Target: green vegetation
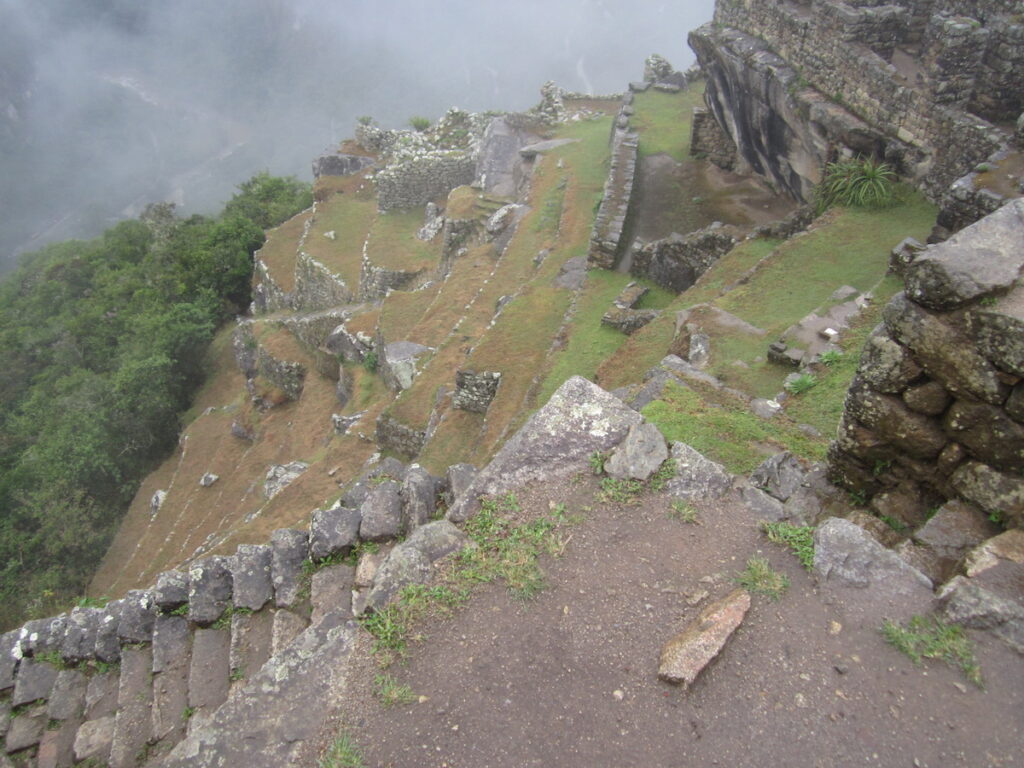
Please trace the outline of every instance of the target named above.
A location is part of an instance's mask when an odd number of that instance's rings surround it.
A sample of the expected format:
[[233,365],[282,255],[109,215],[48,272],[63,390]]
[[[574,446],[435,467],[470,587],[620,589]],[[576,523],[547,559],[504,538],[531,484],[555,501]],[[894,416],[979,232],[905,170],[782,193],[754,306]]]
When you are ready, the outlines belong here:
[[331,745],[318,762],[318,768],[364,768],[365,764],[363,759],[361,750],[355,741],[348,734],[342,733]]
[[804,568],[809,571],[813,569],[814,553],[814,526],[799,526],[783,521],[778,522],[762,522],[761,527],[770,541],[788,546],[796,556]]
[[[657,471],[645,481],[633,479],[621,479],[610,477],[603,477],[600,482],[600,489],[597,495],[599,500],[606,503],[617,503],[631,505],[639,503],[639,496],[647,491],[660,492],[671,478],[675,476],[676,468],[675,460],[670,458],[664,461]],[[597,475],[604,472],[604,458],[599,454],[595,454],[591,459],[591,468]],[[594,457],[600,458],[600,472],[597,471],[598,460]]]
[[423,132],[429,129],[431,125],[431,119],[421,116],[414,116],[409,118],[409,123],[410,127],[419,132]]
[[308,185],[260,174],[241,185],[221,216],[178,218],[170,204],[151,205],[139,219],[119,223],[94,240],[57,243],[24,257],[19,268],[0,282],[0,405],[0,620],[5,628],[29,616],[54,613],[81,593],[143,477],[176,445],[180,418],[205,375],[205,353],[217,327],[249,303],[253,252],[264,243],[263,229],[287,218],[312,201]]
[[671,507],[668,515],[671,519],[688,524],[701,524],[696,508],[691,504],[680,499],[674,499],[671,503]]
[[805,393],[817,385],[818,381],[817,377],[813,374],[805,373],[798,376],[785,384],[785,388],[790,394],[799,395]]
[[750,592],[763,595],[774,601],[778,600],[789,587],[789,581],[787,576],[778,572],[773,569],[767,559],[756,556],[749,559],[744,570],[737,574],[735,580],[738,585]]
[[869,158],[858,158],[830,163],[826,166],[824,179],[816,191],[815,205],[819,213],[835,205],[874,209],[881,208],[892,205],[895,199],[895,171],[887,163],[881,163]]
[[635,112],[631,122],[641,135],[639,150],[643,157],[665,152],[678,162],[685,162],[689,156],[690,125],[694,107],[703,105],[703,87],[690,87],[677,94],[664,93],[652,90],[634,95]]
[[390,674],[380,673],[375,676],[374,683],[374,694],[384,707],[409,704],[416,700],[416,696],[408,685],[398,683]]
[[816,460],[823,460],[827,446],[827,439],[810,437],[799,430],[796,425],[780,416],[770,423],[748,411],[743,403],[724,395],[720,403],[714,400],[715,393],[700,393],[694,389],[670,383],[660,400],[654,401],[642,410],[643,416],[656,425],[669,442],[681,441],[722,464],[731,472],[747,474],[764,460],[763,444],[784,445],[799,455]]
[[949,665],[958,668],[976,685],[983,687],[980,668],[974,656],[972,644],[961,626],[947,624],[937,617],[917,615],[912,617],[906,626],[887,620],[883,624],[881,631],[886,641],[898,650],[905,654],[916,664],[921,665],[925,658],[943,659]]

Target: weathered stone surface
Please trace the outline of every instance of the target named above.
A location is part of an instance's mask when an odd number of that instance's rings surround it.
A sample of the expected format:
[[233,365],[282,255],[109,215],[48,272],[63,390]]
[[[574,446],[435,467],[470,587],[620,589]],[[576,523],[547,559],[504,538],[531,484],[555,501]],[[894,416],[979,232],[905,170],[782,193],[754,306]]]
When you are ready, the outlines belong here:
[[975,340],[980,351],[999,367],[1019,376],[1024,376],[1024,286],[1018,286],[1011,292],[997,301],[994,306],[978,305],[971,308],[966,315],[968,333]]
[[280,609],[274,613],[272,633],[271,656],[275,656],[283,650],[300,634],[304,631],[308,623],[303,616],[285,609]]
[[668,447],[658,428],[647,421],[631,426],[624,440],[613,450],[611,455],[604,465],[604,469],[609,476],[618,479],[627,479],[646,480],[655,472],[668,457]]
[[1014,420],[1024,423],[1024,381],[1016,385],[1007,399],[1005,406],[1006,411]]
[[[42,735],[37,752],[37,768],[63,768],[74,764],[74,754],[73,747],[80,721],[74,720],[62,722],[53,729],[49,729]],[[0,768],[13,768],[13,763],[5,763],[0,760]]]
[[55,667],[48,663],[36,661],[30,658],[24,658],[18,668],[14,691],[11,701],[13,708],[40,699],[47,699],[57,678],[58,671]]
[[471,485],[478,471],[476,467],[470,464],[462,463],[449,466],[446,472],[445,483],[446,488],[445,493],[447,504],[450,506],[463,495]]
[[156,606],[150,591],[131,590],[122,603],[117,632],[118,636],[123,642],[130,643],[150,642],[156,613]]
[[153,682],[153,694],[151,718],[151,740],[161,741],[168,746],[172,746],[181,740],[184,736],[188,721],[183,715],[188,709],[188,664],[179,668],[167,670],[154,675]]
[[905,404],[912,410],[919,413],[932,416],[940,415],[950,403],[952,399],[941,383],[934,381],[930,381],[925,383],[911,387],[904,391],[902,397]]
[[230,632],[223,629],[201,628],[194,631],[192,655],[189,671],[188,689],[189,693],[189,706],[204,716],[212,712],[227,699],[229,687],[230,663]]
[[189,570],[189,608],[188,615],[191,621],[201,625],[211,624],[219,618],[228,606],[232,596],[232,580],[229,558],[221,556],[212,556],[193,563]]
[[47,719],[45,706],[40,706],[29,709],[29,711],[13,717],[6,735],[6,749],[7,753],[13,753],[26,749],[39,743],[47,724]]
[[245,766],[249,768],[276,768],[293,764],[309,740],[318,738],[326,718],[337,705],[349,671],[351,648],[358,628],[335,613],[306,630],[289,648],[267,665],[205,723],[191,731],[163,762],[164,768],[214,768],[218,766]]
[[466,519],[478,510],[480,496],[500,494],[541,478],[553,478],[573,472],[585,466],[591,453],[605,451],[618,443],[633,425],[641,422],[641,417],[614,396],[579,376],[574,376],[565,382],[550,399],[498,452],[490,464],[477,475],[471,485],[449,508],[448,518],[457,522]]
[[337,554],[347,553],[357,542],[361,521],[361,512],[357,509],[352,509],[341,506],[335,506],[326,510],[317,510],[313,512],[310,528],[310,557],[314,560],[321,560]]
[[303,563],[309,557],[308,534],[304,531],[285,529],[278,529],[272,534],[271,541],[272,552],[271,575],[274,588],[275,605],[280,608],[290,607],[298,601],[303,575]]
[[366,609],[371,610],[378,610],[383,607],[404,587],[411,584],[422,584],[428,582],[432,576],[433,570],[429,558],[417,548],[403,543],[394,548],[377,571],[366,601]]
[[1003,561],[1019,564],[1024,564],[1024,530],[1018,529],[1010,529],[984,542],[970,551],[964,559],[964,573],[969,577],[973,577],[999,565]]
[[946,620],[972,628],[988,630],[1005,641],[1019,652],[1024,654],[1024,606],[1020,602],[1002,597],[986,589],[972,580],[958,575],[943,586],[938,595]]
[[955,309],[979,298],[1011,289],[1024,271],[1024,201],[1019,200],[1008,204],[920,255],[906,270],[905,277],[908,295],[918,303],[933,309],[944,310]]
[[189,579],[188,574],[175,570],[163,572],[157,577],[156,585],[154,591],[154,601],[159,609],[166,612],[172,611],[188,602],[189,592]]
[[435,513],[439,480],[417,464],[412,464],[408,470],[401,486],[400,493],[402,505],[402,520],[401,529],[407,534],[428,522]]
[[396,458],[391,456],[387,456],[380,460],[364,473],[361,479],[367,481],[386,478],[401,483],[404,478],[408,468],[406,464]]
[[968,550],[998,533],[998,529],[990,523],[978,508],[955,499],[942,506],[935,515],[913,534],[916,541],[929,547],[939,557],[945,560],[955,561],[960,559]]
[[311,623],[317,623],[329,614],[337,612],[351,617],[352,609],[352,590],[354,586],[355,568],[344,564],[337,564],[320,569],[313,576],[311,582],[311,602],[312,606]]
[[784,502],[804,483],[806,471],[796,457],[788,450],[773,456],[763,462],[751,473],[750,480],[755,486],[763,490],[779,501]]
[[467,535],[449,521],[445,520],[439,520],[427,524],[418,528],[400,545],[417,549],[427,557],[432,563],[453,552],[460,550],[470,542]]
[[980,403],[965,401],[958,401],[950,407],[944,420],[945,429],[955,441],[965,446],[974,457],[999,469],[1024,470],[1024,426],[1010,418],[1003,409]]
[[784,505],[784,519],[789,520],[799,525],[813,525],[824,510],[822,501],[813,489],[801,486],[787,499]]
[[674,233],[667,238],[644,245],[634,251],[631,274],[647,278],[667,289],[679,293],[687,289],[713,264],[735,245],[737,232],[732,228],[713,225],[684,236]]
[[0,691],[13,687],[15,672],[21,654],[19,649],[16,656],[15,651],[19,646],[19,632],[15,630],[0,635]]
[[937,422],[928,417],[910,410],[899,398],[874,392],[862,382],[855,379],[849,390],[846,401],[845,411],[885,441],[910,456],[920,459],[935,459],[946,443],[948,439]]
[[658,676],[667,682],[680,684],[685,688],[689,687],[709,664],[720,655],[730,637],[742,622],[751,604],[751,597],[745,590],[737,589],[722,599],[707,606],[687,628],[668,642],[661,651]]
[[272,547],[268,545],[239,545],[234,556],[230,559],[233,587],[233,605],[258,612],[273,596],[273,584],[271,576],[272,558]]
[[123,650],[118,695],[118,707],[110,750],[109,768],[134,768],[137,764],[137,757],[149,739],[151,730],[152,684],[151,678],[152,662],[151,648],[147,647],[127,647]]
[[74,755],[76,761],[85,761],[94,758],[100,765],[107,761],[113,739],[115,720],[113,714],[85,722],[79,729],[76,735],[74,745]]
[[232,672],[236,671],[246,678],[250,678],[258,672],[271,655],[273,635],[273,611],[269,609],[250,614],[234,613],[231,619],[231,637],[229,653],[229,662]]
[[107,604],[102,610],[98,623],[95,646],[95,655],[97,659],[106,663],[114,663],[120,660],[120,647],[119,628],[124,600],[116,600]]
[[152,645],[153,661],[152,672],[159,673],[188,666],[191,643],[191,634],[187,618],[180,616],[170,616],[162,615],[157,618],[154,628]]
[[119,679],[119,669],[113,669],[91,676],[86,690],[86,708],[85,715],[87,720],[93,720],[112,715],[116,711]]
[[301,461],[293,461],[283,465],[272,465],[267,471],[264,482],[264,495],[268,500],[273,498],[306,472],[309,465]]
[[783,503],[759,488],[745,483],[739,486],[739,493],[741,501],[757,519],[765,520],[775,522],[785,519],[785,512]]
[[59,650],[66,630],[67,618],[66,613],[55,617],[33,620],[25,623],[20,632],[20,647],[23,655],[36,655]]
[[814,571],[823,581],[851,587],[865,588],[870,587],[882,593],[899,594],[914,594],[923,589],[932,589],[932,581],[907,563],[895,553],[881,545],[862,528],[852,522],[839,518],[830,518],[817,528],[814,535],[815,546]]
[[62,657],[66,662],[75,663],[92,658],[95,652],[96,639],[101,613],[100,609],[90,608],[75,608],[69,615],[68,622],[60,652]]
[[71,669],[59,670],[49,697],[47,712],[48,718],[56,720],[72,720],[81,718],[84,714],[86,692],[89,681],[81,671]]
[[379,370],[386,385],[394,391],[401,391],[410,388],[418,372],[417,363],[420,358],[432,351],[429,347],[416,343],[407,341],[398,341],[384,345],[383,354],[379,362]]
[[672,496],[687,499],[715,499],[725,494],[732,485],[733,478],[721,465],[707,458],[691,447],[681,442],[672,443],[671,457],[675,462],[675,476],[666,483],[666,491]]
[[380,541],[397,537],[401,530],[402,517],[401,486],[393,480],[388,480],[373,487],[360,509],[361,517],[360,538],[369,541]]
[[469,370],[458,370],[455,376],[455,390],[452,400],[452,407],[459,409],[482,414],[486,413],[491,402],[497,394],[501,379],[501,373],[492,371],[477,372]]
[[1019,475],[1000,472],[985,464],[973,461],[969,461],[959,466],[951,477],[951,483],[958,493],[966,499],[982,508],[987,514],[1000,516],[1009,525],[1024,527],[1024,481]]
[[906,346],[930,377],[942,383],[952,394],[963,395],[993,404],[1002,403],[1010,388],[1001,381],[994,366],[977,351],[967,334],[942,318],[916,305],[901,293],[894,297],[883,310],[885,326],[892,338]]

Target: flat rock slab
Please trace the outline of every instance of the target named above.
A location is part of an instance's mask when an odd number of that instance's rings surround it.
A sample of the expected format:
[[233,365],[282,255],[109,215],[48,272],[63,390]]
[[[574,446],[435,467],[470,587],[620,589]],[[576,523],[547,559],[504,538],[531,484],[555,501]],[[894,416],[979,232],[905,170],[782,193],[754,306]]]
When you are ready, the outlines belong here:
[[233,603],[237,607],[258,611],[273,597],[273,584],[271,576],[272,558],[272,548],[268,545],[240,545],[231,560],[231,568],[233,579]]
[[824,581],[848,587],[866,588],[870,587],[881,594],[898,595],[913,595],[932,588],[932,582],[922,573],[874,539],[869,533],[855,523],[839,518],[829,518],[815,530],[814,572]]
[[678,498],[698,500],[719,498],[729,490],[734,479],[722,466],[707,458],[691,447],[681,442],[675,442],[672,446],[671,456],[675,463],[675,476],[667,482],[666,488],[669,494]]
[[23,659],[18,669],[16,683],[11,705],[14,707],[41,699],[48,699],[58,674],[58,669],[47,663],[34,661],[33,659]]
[[234,613],[231,622],[231,636],[229,656],[231,670],[236,671],[244,677],[250,677],[256,673],[271,656],[274,611],[266,610],[251,614]]
[[707,606],[688,627],[669,641],[662,649],[658,674],[660,679],[688,688],[711,662],[719,656],[732,634],[742,622],[751,604],[751,597],[745,590],[737,589],[722,599]]
[[996,535],[999,530],[975,506],[956,500],[952,500],[943,505],[913,536],[916,541],[929,547],[938,557],[948,560],[959,560],[971,548]]
[[350,656],[357,629],[356,625],[335,614],[307,630],[285,651],[266,665],[248,684],[234,692],[209,720],[196,728],[162,761],[163,768],[212,768],[222,766],[245,766],[249,768],[283,768],[296,764],[300,752],[307,741],[317,738],[330,713],[344,695],[350,666]]
[[338,564],[320,569],[313,576],[311,582],[311,602],[312,606],[311,623],[317,623],[329,614],[337,612],[351,617],[352,599],[352,590],[354,585],[355,567],[342,564]]
[[973,577],[985,571],[997,566],[1003,561],[1019,564],[1024,564],[1024,530],[1018,529],[1010,529],[986,541],[969,552],[965,558],[964,570],[968,577]]
[[193,652],[189,675],[189,704],[192,708],[209,713],[221,705],[226,699],[228,694],[230,667],[230,631],[215,629],[196,629],[193,639]]
[[128,768],[138,765],[137,757],[148,742],[151,730],[152,684],[152,654],[149,646],[139,648],[125,647],[122,654],[120,683],[118,693],[118,707],[110,750],[109,768]]
[[68,720],[81,718],[84,714],[86,693],[88,680],[84,674],[78,670],[66,669],[60,671],[53,686],[48,704],[48,718],[55,720]]
[[273,532],[271,542],[272,552],[271,575],[275,593],[275,605],[280,608],[292,607],[298,600],[302,584],[303,562],[309,557],[308,534],[303,531],[288,529],[280,529]]
[[275,612],[273,620],[271,656],[275,656],[293,642],[305,629],[307,625],[306,619],[294,612],[282,609]]
[[632,426],[641,422],[641,416],[627,406],[619,399],[582,377],[574,376],[565,382],[550,399],[499,451],[487,467],[479,472],[468,489],[457,499],[448,512],[448,519],[457,522],[465,521],[478,510],[480,496],[501,494],[539,480],[566,475],[584,467],[589,456],[594,453],[607,451],[621,441]]
[[12,753],[25,749],[39,743],[47,725],[46,706],[37,706],[22,714],[16,716],[10,721],[10,725],[6,735],[6,751]]
[[98,719],[87,721],[79,728],[75,738],[74,747],[74,756],[77,761],[83,761],[93,758],[100,764],[105,763],[110,753],[115,724],[115,718],[112,714]]

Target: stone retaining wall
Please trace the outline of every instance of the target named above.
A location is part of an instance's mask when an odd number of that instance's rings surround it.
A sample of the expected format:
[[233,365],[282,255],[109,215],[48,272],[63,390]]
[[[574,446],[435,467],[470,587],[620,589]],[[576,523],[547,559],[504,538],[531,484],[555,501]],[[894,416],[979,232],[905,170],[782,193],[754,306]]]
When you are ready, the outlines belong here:
[[705,107],[698,107],[693,109],[690,143],[690,156],[703,157],[724,170],[734,170],[736,163],[736,146],[732,139],[722,128],[711,113]]
[[1024,202],[1018,199],[941,244],[919,252],[904,251],[906,291],[896,296],[884,309],[884,321],[869,338],[847,400],[837,436],[829,451],[830,471],[835,482],[867,495],[900,488],[917,497],[962,498],[1009,525],[1024,527],[1024,307]]
[[389,166],[375,176],[378,196],[378,207],[382,212],[397,209],[405,210],[422,206],[434,199],[445,196],[454,188],[472,183],[475,177],[476,161],[472,154],[461,150],[428,152]]
[[591,234],[588,261],[591,265],[613,270],[620,259],[624,248],[629,244],[623,240],[634,197],[633,193],[638,159],[638,135],[629,130],[629,116],[632,112],[633,96],[631,92],[625,95],[620,111],[613,124],[611,136],[611,159],[609,172]]
[[647,244],[634,250],[631,274],[649,279],[667,289],[680,293],[688,288],[716,261],[737,243],[736,232],[730,227],[713,225],[685,236],[674,234],[670,237]]
[[309,312],[350,303],[354,300],[353,292],[340,277],[321,263],[301,250],[297,258],[295,272],[295,289],[291,299],[292,308],[305,312]]

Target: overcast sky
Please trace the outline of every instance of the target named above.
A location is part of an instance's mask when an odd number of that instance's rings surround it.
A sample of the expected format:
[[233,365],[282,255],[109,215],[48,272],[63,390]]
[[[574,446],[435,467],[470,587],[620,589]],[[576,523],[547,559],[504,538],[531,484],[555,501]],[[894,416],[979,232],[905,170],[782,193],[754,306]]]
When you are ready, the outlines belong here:
[[694,60],[686,44],[686,32],[710,19],[714,0],[520,0],[512,4],[478,0],[161,0],[0,0],[0,259],[27,243],[37,248],[44,240],[93,235],[120,216],[135,215],[147,201],[173,200],[187,211],[214,212],[231,195],[234,186],[261,169],[308,178],[311,157],[350,134],[357,116],[369,114],[385,125],[403,125],[413,114],[436,118],[452,105],[468,109],[524,109],[537,102],[540,84],[551,78],[567,89],[602,93],[619,91],[642,74],[643,58],[658,51],[682,70]]

